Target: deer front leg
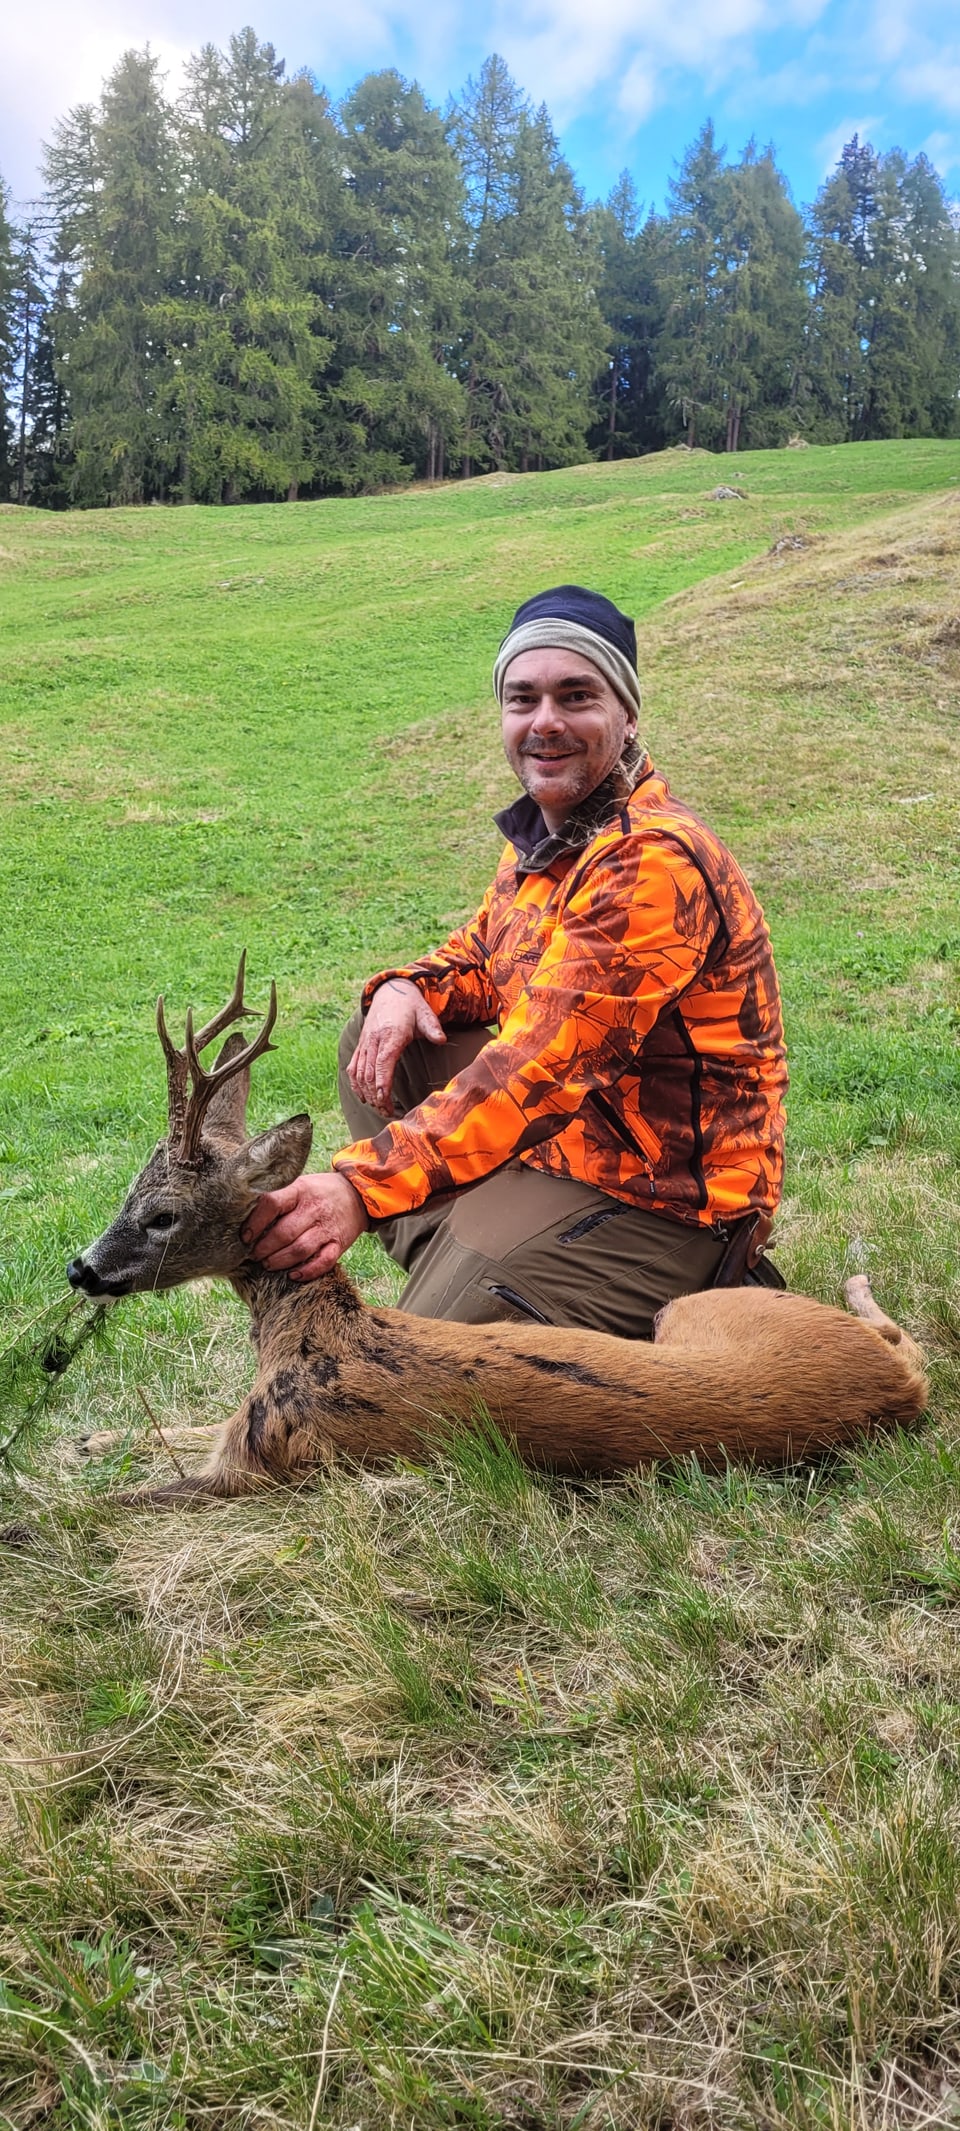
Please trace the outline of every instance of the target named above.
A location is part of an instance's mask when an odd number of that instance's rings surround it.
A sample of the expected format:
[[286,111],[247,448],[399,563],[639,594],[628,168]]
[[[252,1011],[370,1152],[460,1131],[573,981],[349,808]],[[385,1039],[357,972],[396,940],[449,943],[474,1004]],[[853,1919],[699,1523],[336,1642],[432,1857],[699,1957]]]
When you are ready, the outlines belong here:
[[191,1424],[144,1431],[142,1437],[133,1438],[129,1430],[109,1430],[91,1431],[74,1439],[72,1446],[77,1459],[98,1458],[124,1447],[160,1445],[175,1454],[205,1451],[215,1439],[218,1424]]
[[296,1484],[333,1459],[333,1447],[329,1440],[298,1428],[296,1415],[276,1403],[275,1384],[257,1385],[234,1414],[214,1431],[213,1449],[199,1470],[160,1487],[148,1486],[120,1498],[130,1506],[155,1508],[201,1506],[208,1501],[248,1497],[282,1485]]

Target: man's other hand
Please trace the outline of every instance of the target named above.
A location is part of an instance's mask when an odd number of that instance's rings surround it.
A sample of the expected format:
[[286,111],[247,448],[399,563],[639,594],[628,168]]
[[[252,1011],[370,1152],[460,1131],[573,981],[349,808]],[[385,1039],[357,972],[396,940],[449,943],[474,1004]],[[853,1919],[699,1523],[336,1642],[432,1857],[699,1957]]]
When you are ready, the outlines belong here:
[[367,1212],[358,1193],[347,1180],[332,1172],[302,1175],[287,1187],[261,1195],[243,1227],[242,1240],[252,1246],[252,1255],[271,1271],[286,1270],[294,1280],[308,1281],[328,1272],[369,1224]]
[[376,990],[365,1019],[357,1047],[347,1067],[348,1076],[357,1098],[389,1119],[393,1115],[392,1096],[395,1068],[402,1053],[417,1037],[438,1045],[447,1041],[442,1025],[416,985],[406,979],[388,979]]

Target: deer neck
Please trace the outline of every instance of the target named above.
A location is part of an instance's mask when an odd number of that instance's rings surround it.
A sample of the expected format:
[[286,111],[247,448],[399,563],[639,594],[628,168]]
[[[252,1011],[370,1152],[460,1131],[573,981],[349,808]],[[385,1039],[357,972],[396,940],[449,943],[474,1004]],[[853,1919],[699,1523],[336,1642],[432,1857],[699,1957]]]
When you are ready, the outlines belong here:
[[302,1290],[302,1283],[293,1283],[286,1272],[272,1272],[253,1259],[243,1264],[230,1278],[230,1284],[249,1310],[255,1329],[282,1304]]
[[296,1317],[309,1320],[314,1325],[320,1320],[342,1326],[362,1313],[364,1306],[352,1283],[338,1268],[310,1282],[293,1281],[285,1271],[271,1271],[255,1260],[249,1260],[230,1276],[230,1284],[249,1310],[255,1340],[271,1319]]

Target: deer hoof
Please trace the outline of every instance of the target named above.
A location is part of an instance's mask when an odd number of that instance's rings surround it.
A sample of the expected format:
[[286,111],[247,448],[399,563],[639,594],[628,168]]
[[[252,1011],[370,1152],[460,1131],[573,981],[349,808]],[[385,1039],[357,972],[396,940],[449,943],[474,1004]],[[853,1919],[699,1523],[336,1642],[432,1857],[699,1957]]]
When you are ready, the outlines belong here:
[[124,1439],[117,1431],[92,1431],[73,1439],[73,1452],[76,1459],[80,1461],[105,1455],[118,1447]]

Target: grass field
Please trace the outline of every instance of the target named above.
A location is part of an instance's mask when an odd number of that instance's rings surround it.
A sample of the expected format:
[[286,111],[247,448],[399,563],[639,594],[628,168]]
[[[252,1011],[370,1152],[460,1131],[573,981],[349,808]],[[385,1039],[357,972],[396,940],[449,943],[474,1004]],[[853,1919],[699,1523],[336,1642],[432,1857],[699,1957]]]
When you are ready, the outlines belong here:
[[[1,1467],[0,2126],[368,2131],[815,2128],[902,2131],[960,2122],[960,445],[913,443],[750,454],[732,466],[700,452],[325,505],[48,516],[0,509],[0,1021],[3,1429],[12,1434],[42,1381],[35,1350],[59,1319],[65,1258],[100,1231],[163,1127],[163,1075],[152,1010],[218,1005],[245,943],[255,1001],[278,979],[281,1049],[257,1068],[255,1122],[310,1107],[322,1156],[340,1143],[333,1074],[336,1034],[364,973],[440,937],[477,900],[498,852],[489,813],[507,794],[488,682],[493,652],[519,598],[560,579],[599,585],[638,616],[647,737],[658,765],[728,838],[762,894],[782,972],[791,1054],[790,1163],[778,1258],[793,1284],[832,1300],[853,1264],[929,1348],[935,1394],[928,1426],[814,1471],[708,1478],[690,1466],[601,1488],[529,1480],[502,1449],[468,1444],[418,1474],[350,1475],[278,1501],[151,1519],[112,1502],[119,1475],[156,1469],[139,1394],[166,1418],[216,1418],[234,1405],[250,1371],[243,1313],[215,1289],[121,1304]],[[130,1429],[129,1448],[103,1466],[76,1466],[67,1446],[90,1423]],[[393,1294],[392,1269],[366,1237],[351,1260],[368,1293]],[[745,499],[713,502],[709,489],[732,479]]]

